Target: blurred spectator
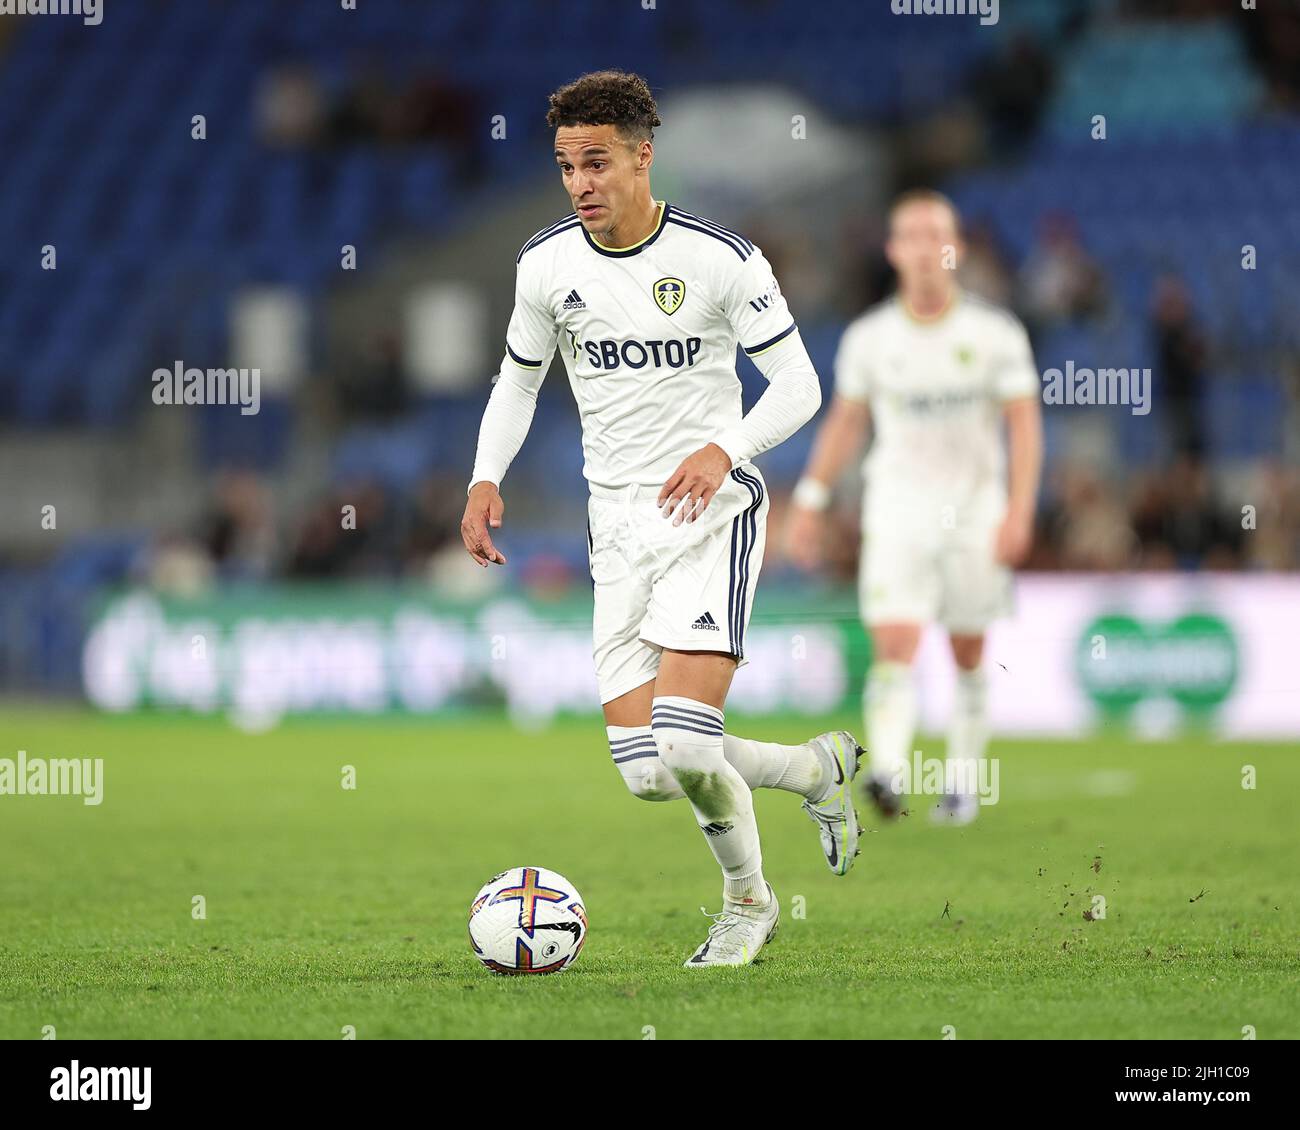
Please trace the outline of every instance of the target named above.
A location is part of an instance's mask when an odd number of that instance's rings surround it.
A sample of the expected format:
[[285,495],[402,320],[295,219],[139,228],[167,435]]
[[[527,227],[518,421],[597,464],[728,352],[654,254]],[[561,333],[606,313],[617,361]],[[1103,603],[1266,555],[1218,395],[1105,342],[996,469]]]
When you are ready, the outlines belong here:
[[1038,330],[1070,321],[1097,317],[1104,313],[1107,303],[1105,278],[1099,266],[1081,246],[1074,218],[1062,212],[1049,212],[1042,218],[1037,242],[1021,268],[1018,283],[1019,306],[1032,330]]
[[288,575],[303,578],[379,576],[394,576],[399,571],[402,530],[399,504],[382,485],[372,480],[345,485],[310,510],[287,564]]
[[413,499],[411,515],[403,549],[403,563],[407,572],[418,576],[427,570],[430,559],[450,546],[460,548],[459,526],[464,506],[464,483],[459,476],[433,475],[424,480],[417,489]]
[[330,140],[337,144],[351,144],[395,138],[400,134],[399,114],[396,101],[389,86],[385,70],[381,64],[368,63],[361,66],[356,76],[335,104],[330,115],[329,128]]
[[1300,110],[1300,7],[1292,3],[1269,4],[1265,2],[1236,22],[1246,40],[1252,60],[1267,82],[1270,102],[1278,109],[1293,112]]
[[1240,525],[1225,513],[1217,498],[1206,465],[1190,456],[1184,455],[1164,474],[1152,477],[1138,495],[1135,510],[1135,522],[1143,553],[1143,564],[1148,567],[1194,569],[1200,568],[1229,569],[1238,567],[1242,531]]
[[395,576],[400,572],[401,550],[405,526],[403,513],[405,501],[375,480],[346,486],[338,492],[344,504],[355,506],[356,528],[344,530],[345,536],[360,535],[348,564],[348,573],[353,576]]
[[401,97],[401,127],[404,136],[414,139],[439,141],[460,149],[469,149],[473,145],[477,114],[475,101],[469,92],[441,74],[425,73],[416,76],[408,89]]
[[276,550],[276,526],[267,487],[258,475],[250,471],[223,472],[216,481],[209,510],[201,522],[200,542],[222,578],[245,580],[265,578],[271,572]]
[[1244,503],[1254,507],[1254,529],[1243,528],[1241,538],[1244,558],[1250,567],[1265,570],[1292,570],[1300,566],[1300,469],[1285,466],[1271,459],[1256,470],[1243,494]]
[[314,72],[304,64],[292,63],[273,68],[264,75],[257,90],[254,109],[257,132],[263,142],[273,147],[296,148],[314,146],[322,138],[325,115],[324,98]]
[[395,332],[385,329],[375,333],[368,341],[366,351],[354,363],[349,365],[337,380],[340,413],[350,421],[369,420],[390,420],[403,414],[410,406],[410,392],[402,356],[401,344]]
[[1152,321],[1157,353],[1156,394],[1163,397],[1169,411],[1171,448],[1175,455],[1201,456],[1205,448],[1200,409],[1204,394],[1205,339],[1194,319],[1189,296],[1183,282],[1175,276],[1165,275],[1157,281],[1153,302]]
[[345,541],[345,533],[343,529],[340,508],[330,499],[321,502],[310,509],[300,529],[286,568],[287,575],[294,578],[318,578],[342,575],[356,541]]
[[984,300],[1000,306],[1009,306],[1012,299],[1012,286],[1011,275],[998,244],[995,231],[987,221],[980,221],[969,226],[966,235],[966,253],[959,271],[960,280],[963,287]]
[[1070,570],[1117,570],[1129,567],[1135,556],[1138,540],[1127,511],[1113,492],[1108,492],[1099,478],[1088,468],[1066,465],[1055,472],[1053,488],[1054,500],[1043,523],[1042,536],[1056,552],[1058,567]]
[[395,87],[390,80],[390,70],[382,60],[369,60],[355,67],[355,75],[335,103],[329,115],[329,138],[334,144],[345,145],[377,142],[399,144],[436,141],[458,151],[472,148],[478,115],[476,104],[471,92],[438,72],[430,70],[416,74],[404,89]]
[[974,72],[970,86],[975,99],[986,115],[991,149],[1001,158],[1011,157],[1022,151],[1035,137],[1040,119],[1049,102],[1054,83],[1053,60],[1031,34],[1021,31],[1015,34],[1005,49],[988,57]]
[[841,249],[845,261],[842,266],[846,279],[837,308],[839,315],[847,320],[855,317],[887,296],[897,286],[894,273],[885,256],[883,246],[887,234],[884,216],[849,216],[843,227],[837,245]]
[[187,538],[175,535],[165,535],[155,540],[136,564],[134,571],[137,579],[141,579],[157,592],[183,599],[190,599],[200,596],[213,580],[213,566],[202,546]]

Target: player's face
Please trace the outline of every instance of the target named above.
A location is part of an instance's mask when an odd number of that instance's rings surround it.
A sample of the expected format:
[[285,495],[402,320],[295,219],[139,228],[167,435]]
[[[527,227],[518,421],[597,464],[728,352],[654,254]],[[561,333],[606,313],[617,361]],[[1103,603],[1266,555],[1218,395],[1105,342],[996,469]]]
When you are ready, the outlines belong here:
[[929,287],[951,275],[960,259],[963,249],[951,209],[938,202],[918,201],[901,207],[893,216],[886,252],[889,261],[898,273],[901,287],[905,290],[918,286]]
[[594,236],[616,231],[622,218],[632,215],[639,177],[647,173],[652,155],[652,144],[646,141],[631,145],[613,125],[577,125],[559,127],[556,132],[555,155],[564,186],[583,225]]

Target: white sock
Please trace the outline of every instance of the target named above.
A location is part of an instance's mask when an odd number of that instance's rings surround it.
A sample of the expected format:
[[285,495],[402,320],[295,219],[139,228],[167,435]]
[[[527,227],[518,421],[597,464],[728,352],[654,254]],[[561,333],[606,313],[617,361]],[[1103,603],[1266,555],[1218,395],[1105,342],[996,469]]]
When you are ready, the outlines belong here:
[[710,847],[724,874],[724,902],[765,906],[769,897],[762,871],[761,851],[750,789],[742,775],[727,760],[724,753],[723,711],[707,704],[680,696],[655,696],[652,705],[652,729],[659,755],[686,795]]
[[911,665],[895,662],[876,662],[870,669],[865,697],[865,716],[872,775],[879,778],[893,778],[907,763],[911,753],[916,724],[917,706]]
[[979,764],[984,755],[988,740],[987,709],[987,680],[983,669],[965,670],[958,668],[955,698],[949,725],[945,779],[946,791],[973,796],[977,793]]
[[[822,762],[810,745],[782,745],[724,734],[724,757],[742,776],[749,789],[768,788],[789,791],[816,801],[825,790]],[[685,794],[659,757],[651,726],[639,727],[605,726],[612,758],[630,792],[640,799],[651,801],[681,800]]]
[[647,801],[664,801],[682,799],[685,795],[678,783],[661,761],[651,727],[647,725],[638,727],[606,726],[608,741],[615,766],[623,777],[625,783],[634,796]]
[[739,772],[751,789],[768,788],[793,792],[810,799],[820,799],[825,790],[823,766],[820,759],[809,744],[785,745],[760,741],[724,734],[724,753],[728,762]]

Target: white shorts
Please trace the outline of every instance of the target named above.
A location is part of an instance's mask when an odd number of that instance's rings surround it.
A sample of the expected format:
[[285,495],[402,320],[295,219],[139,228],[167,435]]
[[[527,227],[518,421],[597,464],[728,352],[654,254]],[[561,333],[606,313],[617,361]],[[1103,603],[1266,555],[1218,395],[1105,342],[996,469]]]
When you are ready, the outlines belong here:
[[888,623],[940,624],[951,633],[962,635],[982,635],[992,622],[1009,614],[1012,608],[1012,572],[995,560],[994,546],[997,525],[989,523],[940,536],[902,523],[866,528],[859,567],[859,600],[864,622],[869,626]]
[[744,665],[745,635],[766,544],[767,490],[759,471],[750,463],[732,469],[704,512],[695,522],[674,526],[657,505],[659,486],[632,486],[615,491],[591,488],[588,535],[590,568],[594,589],[593,651],[602,705],[655,678],[662,649],[728,653]]

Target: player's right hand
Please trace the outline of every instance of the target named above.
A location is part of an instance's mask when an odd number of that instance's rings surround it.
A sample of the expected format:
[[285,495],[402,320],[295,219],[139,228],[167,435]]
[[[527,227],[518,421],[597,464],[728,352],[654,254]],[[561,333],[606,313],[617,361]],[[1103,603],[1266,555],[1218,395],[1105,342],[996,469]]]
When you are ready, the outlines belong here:
[[788,557],[800,568],[806,571],[813,571],[820,567],[823,561],[824,512],[790,503],[785,524],[785,546]]
[[460,529],[466,549],[475,562],[486,568],[489,563],[504,565],[507,559],[493,544],[489,529],[500,528],[505,506],[496,486],[492,482],[482,481],[474,484],[470,491]]

